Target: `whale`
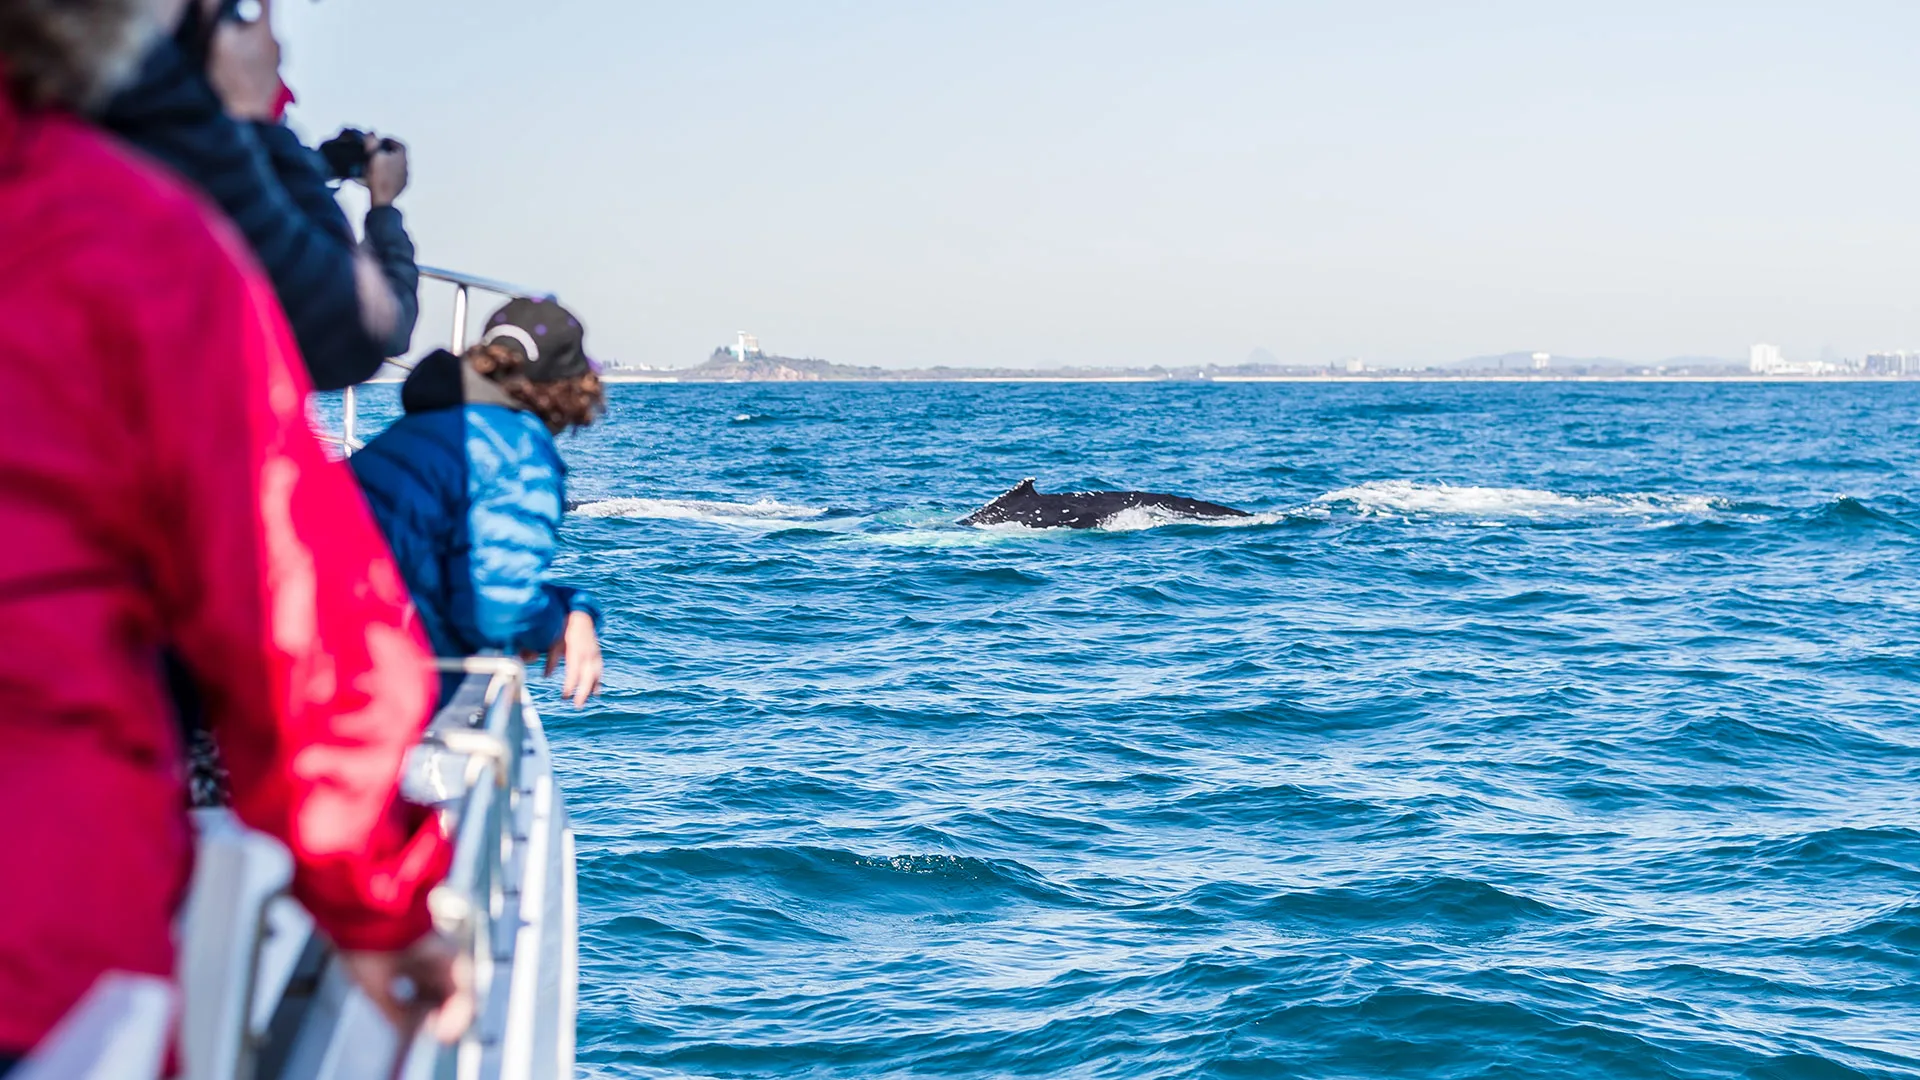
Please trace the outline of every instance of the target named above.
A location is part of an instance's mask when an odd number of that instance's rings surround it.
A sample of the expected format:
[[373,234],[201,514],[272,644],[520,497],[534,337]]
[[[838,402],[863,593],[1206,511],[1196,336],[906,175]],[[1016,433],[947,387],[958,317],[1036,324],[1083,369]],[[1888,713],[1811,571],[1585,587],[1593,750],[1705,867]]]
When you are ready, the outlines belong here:
[[1117,513],[1129,509],[1144,508],[1195,519],[1250,517],[1246,512],[1226,506],[1175,495],[1138,491],[1096,491],[1050,494],[1037,492],[1034,479],[1029,478],[963,519],[960,524],[980,526],[1012,523],[1034,528],[1092,529]]

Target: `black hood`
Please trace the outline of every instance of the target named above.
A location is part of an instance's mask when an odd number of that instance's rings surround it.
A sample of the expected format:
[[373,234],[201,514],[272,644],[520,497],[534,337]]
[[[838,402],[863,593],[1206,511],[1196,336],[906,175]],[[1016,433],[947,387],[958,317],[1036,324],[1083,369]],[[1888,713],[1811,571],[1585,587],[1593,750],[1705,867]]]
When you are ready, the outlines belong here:
[[409,414],[458,407],[464,404],[461,359],[451,352],[443,349],[434,351],[419,361],[403,385],[401,400],[404,411]]

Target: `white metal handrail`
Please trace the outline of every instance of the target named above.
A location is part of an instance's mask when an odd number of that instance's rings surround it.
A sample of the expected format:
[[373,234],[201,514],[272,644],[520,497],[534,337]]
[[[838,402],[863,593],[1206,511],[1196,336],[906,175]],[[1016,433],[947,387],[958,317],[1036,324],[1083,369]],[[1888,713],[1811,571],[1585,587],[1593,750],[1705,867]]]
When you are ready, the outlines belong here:
[[508,1037],[506,999],[512,987],[496,975],[515,962],[516,936],[523,922],[536,915],[519,910],[519,891],[510,885],[512,867],[526,874],[523,798],[521,767],[527,743],[525,665],[507,657],[476,657],[438,662],[442,672],[489,676],[479,725],[453,710],[443,712],[423,738],[423,747],[466,759],[464,792],[446,809],[454,843],[454,860],[443,883],[436,887],[429,902],[438,928],[465,949],[472,966],[476,1012],[474,1023],[463,1039],[452,1047],[438,1047],[426,1035],[416,1035],[395,1075],[406,1080],[469,1075],[481,1060],[499,1057]]
[[158,1080],[166,1054],[176,994],[169,981],[158,977],[112,972],[104,974],[39,1047],[8,1076],[20,1080]]
[[[203,854],[187,919],[182,969],[189,1001],[185,1019],[186,1080],[341,1080],[371,1076],[411,1080],[524,1080],[571,1075],[577,968],[577,900],[572,833],[551,773],[552,762],[542,726],[527,691],[527,669],[513,657],[479,657],[437,661],[439,672],[467,676],[450,702],[437,713],[406,768],[407,798],[434,807],[453,843],[450,871],[428,897],[434,924],[465,953],[472,975],[477,1016],[466,1035],[450,1047],[419,1031],[394,1033],[357,991],[307,920],[288,932],[271,917],[283,899],[290,865],[283,848],[229,823],[197,818]],[[100,1075],[100,1080],[136,1076],[125,1071]]]
[[[417,268],[422,278],[446,283],[454,286],[454,303],[448,349],[457,354],[465,350],[469,311],[470,291],[477,290],[513,299],[549,299],[554,293],[442,268],[421,265]],[[357,406],[356,387],[348,386],[343,393],[343,409],[342,432],[339,443],[343,455],[350,455],[366,445],[356,436]],[[387,360],[388,364],[410,371],[412,365],[396,360]]]

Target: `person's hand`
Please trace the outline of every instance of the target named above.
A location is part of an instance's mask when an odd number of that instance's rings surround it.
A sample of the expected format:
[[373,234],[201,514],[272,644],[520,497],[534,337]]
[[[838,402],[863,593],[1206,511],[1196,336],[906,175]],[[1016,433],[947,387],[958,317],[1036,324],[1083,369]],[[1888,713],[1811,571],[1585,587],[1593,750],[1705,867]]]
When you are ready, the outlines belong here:
[[442,1044],[451,1044],[463,1035],[475,1016],[470,959],[438,932],[431,932],[408,948],[392,952],[341,952],[341,959],[349,976],[403,1037],[423,1025]]
[[244,121],[273,121],[279,104],[282,83],[280,76],[281,49],[272,31],[270,4],[262,0],[262,17],[250,24],[224,20],[215,28],[210,42],[207,69],[208,79],[229,115]]
[[603,658],[592,615],[576,611],[569,615],[562,638],[548,653],[545,674],[550,677],[564,658],[565,674],[562,690],[562,698],[571,698],[576,707],[584,707],[588,699],[599,690],[604,668]]
[[390,206],[407,187],[409,179],[409,165],[406,147],[396,141],[384,139],[377,135],[368,135],[367,142],[369,157],[363,181],[369,190],[372,207]]

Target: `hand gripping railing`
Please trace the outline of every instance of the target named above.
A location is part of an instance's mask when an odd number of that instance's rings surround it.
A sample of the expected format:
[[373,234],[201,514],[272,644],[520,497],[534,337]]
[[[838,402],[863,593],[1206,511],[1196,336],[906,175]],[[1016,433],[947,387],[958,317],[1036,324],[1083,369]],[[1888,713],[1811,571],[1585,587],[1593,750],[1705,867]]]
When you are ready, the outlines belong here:
[[[451,284],[454,288],[452,324],[448,340],[448,349],[457,354],[465,350],[469,311],[470,291],[477,290],[514,299],[538,299],[550,297],[552,293],[436,267],[420,266],[419,271],[422,278]],[[339,443],[342,453],[349,455],[365,446],[356,433],[357,410],[356,388],[349,386],[343,393],[343,427]],[[409,370],[411,365],[395,360],[388,360],[389,364]]]

